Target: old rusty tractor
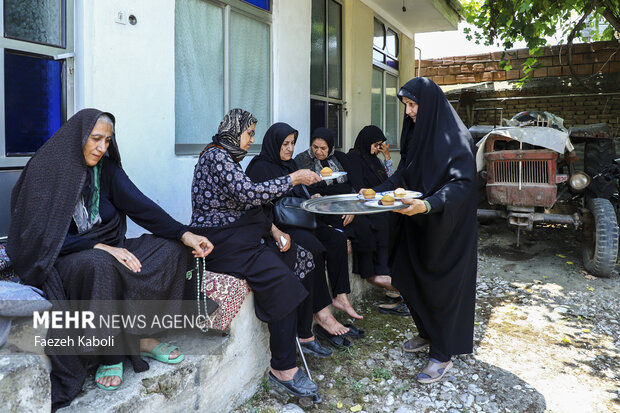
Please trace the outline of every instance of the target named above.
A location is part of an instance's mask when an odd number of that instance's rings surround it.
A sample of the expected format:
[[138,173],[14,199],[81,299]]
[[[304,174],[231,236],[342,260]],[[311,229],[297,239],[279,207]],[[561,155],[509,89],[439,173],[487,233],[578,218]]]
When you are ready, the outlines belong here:
[[616,181],[609,171],[614,162],[615,154],[613,138],[607,124],[587,125],[566,130],[561,119],[547,112],[521,112],[507,122],[508,126],[486,128],[475,126],[470,129],[474,138],[481,138],[478,143],[477,163],[482,192],[480,197],[487,200],[478,210],[478,219],[503,218],[517,230],[517,247],[521,230],[532,230],[536,223],[564,224],[583,231],[583,264],[587,271],[596,276],[609,277],[614,271],[618,250],[618,227],[615,207],[610,200],[617,199]]

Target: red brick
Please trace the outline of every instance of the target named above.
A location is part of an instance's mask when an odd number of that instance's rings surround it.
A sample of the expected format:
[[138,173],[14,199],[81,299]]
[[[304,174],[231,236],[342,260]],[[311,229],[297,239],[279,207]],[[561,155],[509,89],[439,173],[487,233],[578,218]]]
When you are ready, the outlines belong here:
[[497,61],[501,60],[503,52],[494,52],[492,53],[491,54],[491,59],[495,61]]
[[456,75],[456,77],[455,78],[457,83],[471,83],[475,82],[474,76],[472,75],[460,74],[462,75]]
[[442,65],[446,66],[454,64],[454,58],[443,58],[442,61]]
[[550,77],[558,77],[562,76],[562,67],[558,66],[551,66],[553,67],[549,67],[548,70],[547,76]]
[[487,71],[496,71],[500,70],[499,66],[497,62],[489,62],[485,64],[485,66],[484,70]]
[[456,75],[452,74],[448,75],[445,75],[444,78],[444,84],[450,84],[448,85],[455,84],[456,84]]
[[453,66],[449,66],[449,74],[453,74],[453,75],[462,73],[461,72],[461,66],[459,65],[455,65]]
[[471,73],[472,71],[470,65],[461,65],[461,73]]
[[544,68],[535,69],[533,72],[533,76],[534,78],[547,77],[547,74],[548,72],[546,67],[542,67]]
[[456,56],[454,57],[453,57],[455,65],[456,64],[465,64],[466,62],[466,57],[464,56]]
[[552,66],[553,64],[553,58],[551,57],[543,57],[538,59],[538,62],[542,65],[546,67]]
[[432,66],[432,62],[429,60],[422,60],[421,63],[421,67],[423,68]]
[[586,74],[592,74],[593,66],[592,64],[580,64],[575,66],[575,73],[579,75]]
[[[577,54],[573,52],[571,59],[571,61],[573,65],[580,64],[583,62],[583,55],[581,54]],[[568,56],[567,58],[567,64],[568,62]]]
[[493,73],[491,72],[486,72],[482,73],[482,81],[488,82],[489,81],[493,81]]
[[566,66],[562,66],[562,76],[572,76],[572,74],[569,66],[567,64]]
[[609,73],[610,65],[609,63],[604,63],[602,64],[595,64],[594,63],[593,68],[596,73],[607,74]]
[[[620,72],[620,62],[610,62],[609,67],[609,72],[611,73],[615,73]],[[619,52],[618,54],[620,54]]]
[[583,63],[602,63],[606,61],[608,57],[603,55],[605,54],[601,53],[588,53],[583,55],[582,54]]
[[519,74],[519,70],[510,70],[506,72],[506,79],[509,80],[515,80],[520,78]]
[[529,56],[529,49],[520,49],[518,50],[517,51],[517,56],[520,58],[528,58]]
[[435,76],[431,77],[431,81],[432,80],[439,85],[439,84],[443,84],[443,80],[444,80],[443,76]]
[[474,63],[472,69],[474,73],[484,72],[485,68],[484,64],[480,63],[476,63],[475,65]]
[[505,71],[495,71],[497,72],[493,72],[493,80],[496,81],[501,81],[506,80],[507,76],[507,72]]
[[442,76],[448,74],[449,74],[449,68],[446,66],[442,66],[437,69],[437,74]]

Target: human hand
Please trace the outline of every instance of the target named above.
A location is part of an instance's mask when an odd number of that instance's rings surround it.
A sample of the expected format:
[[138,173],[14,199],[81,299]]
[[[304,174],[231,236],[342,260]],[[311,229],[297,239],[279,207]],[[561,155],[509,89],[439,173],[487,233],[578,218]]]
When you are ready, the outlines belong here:
[[214,247],[212,243],[206,237],[194,234],[194,233],[187,231],[182,235],[181,240],[186,246],[193,248],[192,252],[195,258],[201,258],[205,257],[211,253]]
[[271,234],[275,240],[276,244],[279,248],[280,252],[284,253],[290,249],[291,244],[291,240],[290,235],[285,233],[279,229],[274,225],[272,225]]
[[92,248],[100,249],[107,252],[117,259],[118,261],[133,272],[136,273],[141,271],[141,264],[139,260],[135,256],[135,255],[128,250],[124,248],[119,248],[110,246],[106,244],[98,243]]
[[314,172],[308,169],[301,169],[290,174],[293,186],[300,184],[306,185],[310,185],[315,183],[321,181],[321,177]]
[[342,216],[343,222],[343,226],[346,226],[350,224],[353,220],[355,216],[353,215],[344,215]]
[[386,161],[391,159],[391,156],[389,151],[390,145],[387,141],[384,141],[379,147],[380,152],[383,154],[384,158]]
[[322,196],[322,195],[318,193],[313,195],[312,194],[311,199],[313,199],[318,198]]
[[402,209],[397,209],[391,211],[394,212],[409,216],[427,212],[427,206],[422,200],[418,199],[409,199],[405,198],[401,200],[403,204],[410,205],[406,208]]

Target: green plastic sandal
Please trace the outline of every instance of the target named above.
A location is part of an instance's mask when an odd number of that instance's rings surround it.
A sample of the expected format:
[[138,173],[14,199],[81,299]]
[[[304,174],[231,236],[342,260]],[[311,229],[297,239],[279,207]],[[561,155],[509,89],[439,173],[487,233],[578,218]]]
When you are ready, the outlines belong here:
[[156,346],[149,352],[140,352],[141,356],[146,357],[152,358],[158,361],[168,364],[178,364],[184,359],[184,355],[182,353],[174,359],[169,358],[171,353],[175,350],[179,350],[179,348],[168,343],[162,342]]
[[[119,362],[119,363],[111,365],[100,365],[96,371],[95,380],[96,385],[100,388],[106,390],[114,390],[118,388],[122,384],[123,378],[123,362]],[[115,386],[105,386],[98,382],[97,380],[104,377],[109,377],[112,376],[119,376],[121,381],[119,385]]]

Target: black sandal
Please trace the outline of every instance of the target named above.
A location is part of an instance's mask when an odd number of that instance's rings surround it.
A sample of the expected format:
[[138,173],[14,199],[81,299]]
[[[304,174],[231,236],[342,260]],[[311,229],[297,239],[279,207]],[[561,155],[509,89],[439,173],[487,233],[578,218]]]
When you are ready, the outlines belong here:
[[409,309],[403,301],[393,304],[379,304],[379,310],[381,313],[394,315],[401,316],[411,316]]
[[340,336],[331,334],[321,326],[319,324],[315,324],[313,328],[314,334],[320,338],[327,340],[329,344],[338,349],[352,347],[352,342],[342,335]]
[[362,329],[357,328],[354,324],[346,324],[345,327],[349,328],[348,332],[344,334],[344,336],[348,336],[352,338],[357,339],[365,337],[365,331]]

